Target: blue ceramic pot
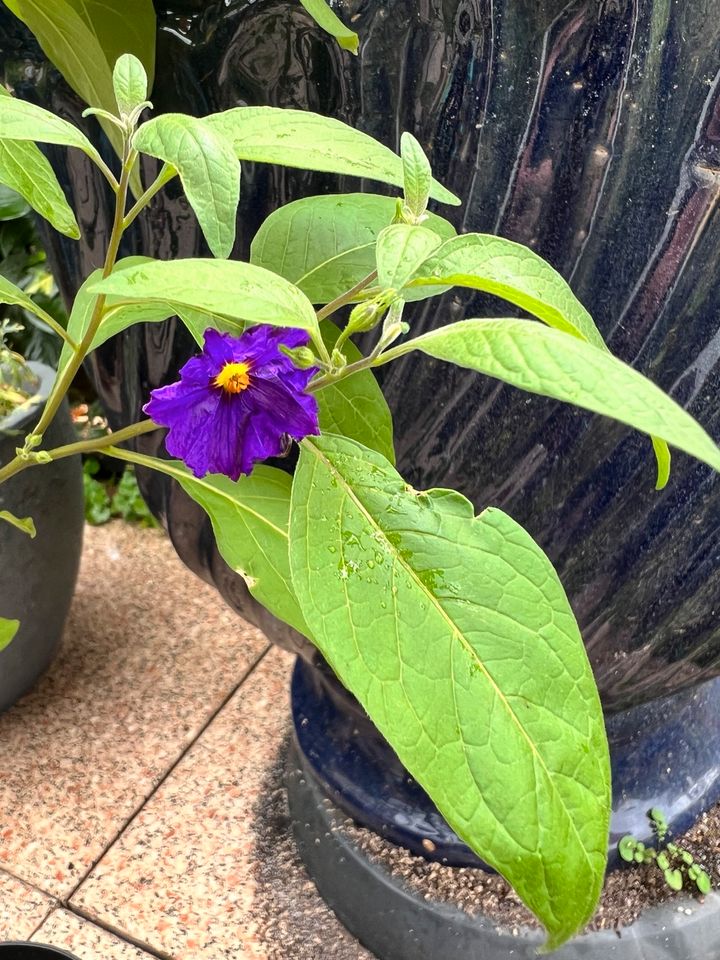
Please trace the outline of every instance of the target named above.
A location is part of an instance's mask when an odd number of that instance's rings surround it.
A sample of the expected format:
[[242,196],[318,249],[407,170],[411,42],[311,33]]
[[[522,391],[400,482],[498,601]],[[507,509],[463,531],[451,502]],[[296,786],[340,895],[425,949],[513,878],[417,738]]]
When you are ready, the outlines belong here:
[[[317,29],[296,0],[159,1],[158,71],[153,100],[158,110],[190,109],[198,115],[250,102],[304,108],[343,118],[396,147],[402,130],[410,129],[429,150],[437,176],[464,199],[464,207],[450,212],[460,230],[496,232],[531,246],[562,272],[591,311],[615,353],[665,387],[720,439],[720,215],[720,1],[668,2],[632,0],[345,0],[339,12],[351,19],[364,39],[358,59],[344,53]],[[644,831],[644,810],[653,802],[670,811],[676,828],[718,797],[720,741],[714,679],[720,672],[720,481],[708,468],[677,454],[671,483],[656,494],[648,442],[617,424],[424,358],[410,357],[383,370],[383,388],[395,414],[399,468],[415,487],[455,486],[481,507],[498,505],[527,527],[552,558],[573,602],[598,681],[614,745],[616,830]],[[317,772],[355,815],[418,848],[427,825],[407,836],[408,812],[428,803],[398,770],[392,754],[332,681],[300,667],[294,683],[295,710],[318,735],[298,735]],[[194,346],[180,326],[134,328],[96,353],[93,375],[114,425],[136,420],[150,388],[173,379]],[[274,640],[313,662],[307,643],[260,609],[220,558],[204,514],[162,476],[142,476],[143,490],[185,562]],[[53,254],[67,295],[100,259],[110,220],[108,192],[82,155],[51,150],[78,208],[84,244],[54,239]],[[237,253],[244,256],[257,225],[277,205],[308,193],[357,189],[354,181],[246,164]],[[200,231],[174,186],[138,222],[123,251],[169,258],[205,253]],[[20,94],[78,118],[81,106],[45,65],[33,44],[0,12],[7,35],[3,69]],[[497,312],[490,297],[460,292],[416,305],[411,319],[415,334],[455,319]],[[448,835],[437,840],[457,863],[467,856]],[[156,452],[158,437],[139,440],[141,450]],[[391,796],[395,819],[373,798]]]

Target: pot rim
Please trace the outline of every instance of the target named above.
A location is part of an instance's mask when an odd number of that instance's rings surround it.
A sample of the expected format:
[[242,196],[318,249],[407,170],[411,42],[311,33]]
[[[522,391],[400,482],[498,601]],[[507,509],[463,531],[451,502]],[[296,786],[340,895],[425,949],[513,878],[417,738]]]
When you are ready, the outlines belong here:
[[40,380],[36,393],[25,403],[4,417],[0,417],[0,437],[8,435],[17,431],[22,431],[36,416],[45,403],[52,387],[56,374],[56,369],[38,361],[29,361],[28,365],[32,371]]
[[31,941],[4,941],[0,943],[0,956],[1,958],[3,948],[30,948],[36,952],[39,950],[47,953],[48,958],[54,957],[59,958],[65,958],[65,960],[78,960],[77,956],[62,949],[49,944]]

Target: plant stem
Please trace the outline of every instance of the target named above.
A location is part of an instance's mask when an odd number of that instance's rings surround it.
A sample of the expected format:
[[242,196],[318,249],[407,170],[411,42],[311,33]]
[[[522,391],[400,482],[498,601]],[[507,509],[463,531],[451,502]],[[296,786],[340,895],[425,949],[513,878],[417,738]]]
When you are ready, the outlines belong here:
[[[150,419],[135,423],[118,431],[92,440],[79,441],[54,448],[43,453],[53,461],[85,453],[100,451],[106,451],[117,444],[160,428]],[[42,461],[17,457],[0,470],[0,483],[30,467],[43,465]]]
[[[38,425],[33,432],[35,436],[42,436],[54,417],[66,393],[81,365],[91,345],[100,323],[106,298],[104,294],[99,294],[96,298],[92,314],[86,331],[76,351],[64,369],[53,387]],[[121,176],[116,201],[114,220],[102,273],[103,280],[111,273],[116,260],[123,229],[123,217],[127,196],[129,179],[136,154],[126,146]]]
[[55,448],[47,452],[53,461],[80,454],[104,450],[117,444],[154,431],[161,428],[151,420],[147,419],[128,426],[117,431],[92,440],[80,441]]
[[330,316],[342,307],[351,303],[355,298],[362,291],[378,277],[377,270],[373,272],[361,280],[353,287],[317,311],[317,318],[319,322]]
[[[389,345],[387,336],[382,335],[370,354],[344,367],[336,373],[328,373],[312,381],[306,390],[310,392],[316,392],[334,383],[342,380],[360,371],[380,366],[413,350],[413,341],[402,344],[392,350],[385,351],[385,347]],[[396,336],[391,336],[390,343],[394,340]]]
[[69,346],[73,351],[77,351],[79,346],[63,327],[50,315],[43,309],[37,308],[35,315]]
[[161,188],[175,176],[175,171],[170,165],[164,165],[156,179],[145,191],[125,216],[122,223],[123,230],[126,230],[144,208]]

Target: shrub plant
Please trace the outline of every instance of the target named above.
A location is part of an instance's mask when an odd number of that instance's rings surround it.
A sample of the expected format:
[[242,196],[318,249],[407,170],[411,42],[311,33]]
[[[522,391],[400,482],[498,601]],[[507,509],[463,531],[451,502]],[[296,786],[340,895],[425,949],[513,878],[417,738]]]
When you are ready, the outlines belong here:
[[[668,443],[720,470],[720,451],[708,434],[666,394],[610,353],[591,317],[561,277],[531,250],[502,238],[477,234],[457,235],[449,220],[427,210],[430,199],[454,207],[459,201],[435,179],[420,144],[409,134],[403,135],[400,155],[336,120],[305,112],[242,106],[202,118],[173,113],[147,119],[147,75],[138,58],[125,54],[114,64],[112,109],[106,94],[89,109],[110,130],[121,161],[110,166],[79,128],[35,105],[0,95],[0,176],[66,236],[79,237],[75,216],[37,142],[80,150],[100,169],[115,200],[115,215],[103,266],[86,278],[73,304],[52,392],[36,427],[0,471],[0,484],[61,456],[102,452],[171,477],[208,512],[221,554],[260,603],[315,644],[461,838],[505,877],[548,930],[547,948],[559,946],[589,919],[598,900],[606,864],[610,802],[610,771],[601,705],[577,624],[556,573],[540,548],[511,517],[489,505],[479,514],[458,490],[413,490],[395,470],[391,415],[372,371],[414,353],[426,355],[613,418],[651,436],[661,486],[670,474]],[[152,392],[142,420],[108,435],[46,450],[43,436],[73,378],[90,351],[134,324],[160,322],[176,315],[198,344],[176,381]],[[402,189],[398,198],[362,193],[302,198],[271,213],[253,240],[249,262],[232,261],[242,161],[282,164],[378,181]],[[169,261],[117,256],[123,233],[163,187],[178,177],[214,257]],[[413,336],[405,304],[439,295],[455,285],[493,294],[534,319],[504,316],[447,323],[440,306],[434,330]],[[148,457],[125,444],[161,426],[168,428],[165,445],[172,459]],[[160,161],[158,175],[144,186],[137,159],[142,155]],[[294,471],[266,463],[296,447],[299,455]],[[364,355],[351,340],[355,333],[373,334],[375,346]],[[2,282],[0,299],[14,304],[23,293]],[[9,641],[14,623],[0,621],[0,643]],[[12,177],[19,164],[30,175],[19,185]]]

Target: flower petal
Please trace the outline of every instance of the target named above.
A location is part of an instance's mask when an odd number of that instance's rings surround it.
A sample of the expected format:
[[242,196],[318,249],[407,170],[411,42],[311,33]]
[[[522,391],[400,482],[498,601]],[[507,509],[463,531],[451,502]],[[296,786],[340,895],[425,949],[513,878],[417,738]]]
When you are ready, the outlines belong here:
[[248,391],[247,402],[256,413],[263,412],[270,414],[280,433],[285,433],[298,440],[319,432],[318,407],[316,398],[312,395],[296,391],[287,385],[284,380],[276,377],[269,378],[257,376],[253,379],[252,390]]

